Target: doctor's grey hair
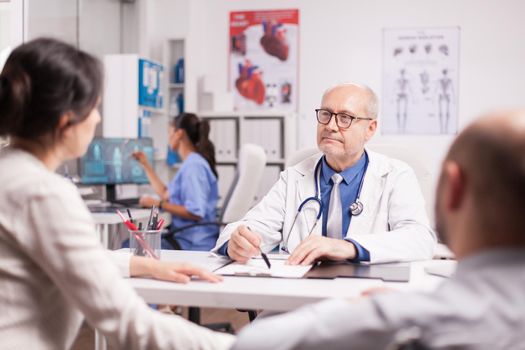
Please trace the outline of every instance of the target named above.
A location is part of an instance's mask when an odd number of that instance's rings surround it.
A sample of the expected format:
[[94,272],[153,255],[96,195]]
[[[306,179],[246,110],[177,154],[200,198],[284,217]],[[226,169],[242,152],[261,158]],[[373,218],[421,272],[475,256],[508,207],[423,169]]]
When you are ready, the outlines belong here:
[[330,91],[334,89],[339,87],[350,86],[354,86],[363,89],[367,94],[369,98],[368,100],[368,104],[366,108],[367,112],[367,117],[375,119],[378,117],[378,112],[379,106],[378,108],[379,103],[377,95],[370,87],[364,84],[348,82],[344,83],[341,83],[333,86],[324,91],[323,97]]

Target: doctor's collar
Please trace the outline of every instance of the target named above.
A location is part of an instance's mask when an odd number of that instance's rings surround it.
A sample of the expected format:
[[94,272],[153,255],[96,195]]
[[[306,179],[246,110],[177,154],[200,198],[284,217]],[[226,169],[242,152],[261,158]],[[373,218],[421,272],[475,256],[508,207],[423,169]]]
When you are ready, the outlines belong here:
[[[366,150],[360,158],[357,163],[339,173],[343,178],[344,184],[349,184],[362,170],[366,166],[368,156]],[[326,184],[330,184],[331,177],[337,172],[331,168],[328,164],[326,160],[326,156],[323,154],[322,161],[322,165],[321,174],[322,180]]]

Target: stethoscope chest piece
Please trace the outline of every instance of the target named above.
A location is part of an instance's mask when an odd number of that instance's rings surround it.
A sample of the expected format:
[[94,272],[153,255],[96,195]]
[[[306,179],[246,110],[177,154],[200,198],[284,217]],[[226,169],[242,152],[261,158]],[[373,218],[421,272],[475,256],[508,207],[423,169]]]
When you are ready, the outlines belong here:
[[349,208],[352,216],[357,216],[361,214],[364,208],[363,204],[358,198],[356,201],[351,204]]

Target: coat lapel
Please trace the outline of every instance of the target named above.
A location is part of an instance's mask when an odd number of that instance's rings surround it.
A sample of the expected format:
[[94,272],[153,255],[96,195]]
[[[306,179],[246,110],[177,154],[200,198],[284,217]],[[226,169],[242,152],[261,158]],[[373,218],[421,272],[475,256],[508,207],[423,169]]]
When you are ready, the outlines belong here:
[[365,234],[369,233],[372,224],[376,215],[377,208],[380,202],[381,196],[384,189],[384,184],[386,180],[386,176],[390,170],[386,165],[387,163],[381,160],[382,156],[376,153],[367,150],[369,158],[369,163],[368,168],[364,177],[363,185],[360,196],[360,200],[363,204],[363,211],[360,215],[352,217],[346,236],[349,237],[356,234]]
[[[298,191],[297,190],[298,195],[297,208],[308,198],[316,196],[315,179],[315,167],[320,158],[319,156],[313,159],[315,162],[310,163],[308,168],[303,169],[299,169],[299,171],[303,171],[304,176],[298,179],[296,184]],[[318,203],[313,200],[309,200],[302,210],[297,220],[301,220],[302,224],[296,222],[296,227],[300,227],[302,232],[298,232],[301,236],[306,237],[311,228],[315,225],[320,208]],[[322,226],[320,223],[323,218],[320,218],[312,234],[321,234]]]

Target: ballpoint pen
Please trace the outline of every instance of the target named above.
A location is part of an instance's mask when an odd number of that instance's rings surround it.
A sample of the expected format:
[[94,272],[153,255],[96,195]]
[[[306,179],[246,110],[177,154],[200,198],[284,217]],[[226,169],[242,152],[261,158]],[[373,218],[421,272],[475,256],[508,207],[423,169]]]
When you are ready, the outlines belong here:
[[158,230],[162,229],[162,227],[165,221],[162,217],[158,222],[156,229]]
[[266,254],[260,249],[259,249],[261,253],[261,255],[266,264],[269,270],[270,268],[271,270],[271,265],[269,260]]
[[134,223],[133,216],[132,218],[131,212],[129,208],[125,209],[127,210],[127,212],[130,222]]
[[153,215],[154,210],[155,206],[152,206],[149,217],[147,224],[146,229],[151,229],[151,227]]
[[158,219],[159,211],[157,207],[154,207],[154,211],[150,229],[153,230],[157,229],[158,221]]
[[[158,257],[152,249],[150,245],[138,234],[135,234],[135,237],[139,243],[146,252],[151,257],[157,259],[158,259]],[[124,217],[124,216],[117,208],[116,212],[121,218],[126,226],[132,231],[136,231],[138,230],[137,226]]]
[[[269,260],[267,256],[259,247],[259,250],[261,254],[261,256],[268,268],[269,269],[271,269],[271,265]],[[247,229],[251,231],[252,231],[250,227],[248,226],[246,226]]]

